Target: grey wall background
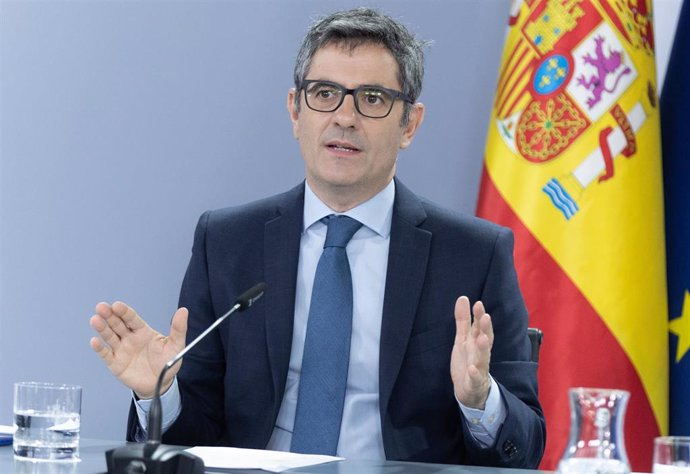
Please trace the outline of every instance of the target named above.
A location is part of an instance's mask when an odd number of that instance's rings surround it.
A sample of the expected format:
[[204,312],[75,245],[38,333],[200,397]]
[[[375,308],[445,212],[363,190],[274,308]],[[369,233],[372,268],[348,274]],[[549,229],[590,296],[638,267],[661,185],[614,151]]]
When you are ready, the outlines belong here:
[[[179,287],[189,257],[195,220],[206,209],[242,203],[293,187],[303,176],[301,157],[292,135],[285,104],[296,49],[311,19],[333,10],[365,4],[378,7],[406,23],[418,36],[435,41],[427,55],[427,75],[421,100],[427,105],[427,117],[411,148],[399,156],[399,176],[417,192],[462,212],[474,212],[486,132],[503,43],[509,4],[507,0],[312,1],[306,0],[148,1],[0,1],[0,424],[11,423],[12,383],[23,379],[83,384],[82,436],[122,439],[130,393],[113,378],[89,347],[89,318],[97,301],[121,299],[131,304],[157,329],[165,332],[175,309]],[[657,28],[659,49],[663,51],[672,36],[675,15],[669,13],[666,28]],[[660,0],[656,11],[677,11],[680,0]]]

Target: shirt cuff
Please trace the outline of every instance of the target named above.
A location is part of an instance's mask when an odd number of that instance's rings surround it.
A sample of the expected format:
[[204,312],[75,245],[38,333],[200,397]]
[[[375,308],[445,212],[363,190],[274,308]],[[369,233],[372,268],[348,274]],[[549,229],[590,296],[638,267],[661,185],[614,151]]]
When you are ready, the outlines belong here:
[[461,410],[465,418],[469,431],[479,443],[484,447],[489,447],[494,445],[498,432],[506,417],[506,410],[505,405],[500,394],[500,389],[494,379],[490,375],[491,385],[488,397],[484,409],[476,409],[465,406],[458,401]]
[[[162,423],[162,433],[166,431],[174,422],[181,412],[181,400],[178,383],[175,377],[172,384],[168,390],[161,395]],[[137,438],[141,435],[145,439],[136,439],[137,442],[145,441],[148,424],[148,415],[152,399],[141,400],[137,398],[132,391],[132,394],[141,430],[137,430]]]

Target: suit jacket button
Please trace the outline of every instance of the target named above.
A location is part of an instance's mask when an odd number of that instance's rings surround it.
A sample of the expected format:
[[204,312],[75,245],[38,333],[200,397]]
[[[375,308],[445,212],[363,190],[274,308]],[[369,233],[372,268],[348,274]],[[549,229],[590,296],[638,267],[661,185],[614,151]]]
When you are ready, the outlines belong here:
[[503,452],[510,458],[514,457],[518,452],[518,449],[516,445],[510,440],[506,440],[503,445]]

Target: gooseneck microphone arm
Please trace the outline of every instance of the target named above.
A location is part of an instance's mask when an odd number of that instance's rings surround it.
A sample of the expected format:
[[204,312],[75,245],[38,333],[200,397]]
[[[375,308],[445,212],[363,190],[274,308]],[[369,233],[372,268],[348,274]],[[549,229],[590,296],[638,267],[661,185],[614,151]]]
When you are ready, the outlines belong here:
[[155,388],[148,416],[148,431],[147,444],[152,445],[157,445],[161,443],[162,435],[162,409],[160,400],[162,384],[166,373],[203,339],[219,325],[232,314],[237,311],[243,311],[251,306],[256,301],[263,296],[266,288],[266,284],[262,282],[257,284],[239,296],[233,306],[224,314],[218,318],[205,330],[186,346],[175,356],[165,364],[159,375]]
[[155,388],[148,416],[148,435],[146,443],[132,444],[106,452],[106,460],[109,474],[131,474],[148,472],[162,474],[204,474],[204,465],[201,459],[184,451],[181,447],[161,445],[162,431],[162,412],[160,396],[161,389],[166,373],[203,339],[234,312],[242,311],[250,307],[265,293],[266,283],[259,283],[248,290],[239,297],[229,311],[217,319],[204,331],[165,364],[159,375]]
[[157,445],[161,443],[162,437],[162,419],[161,390],[164,378],[167,373],[175,364],[181,360],[186,353],[190,350],[209,333],[225,320],[229,316],[233,313],[241,309],[241,305],[237,302],[231,309],[219,318],[188,345],[183,348],[178,354],[165,364],[158,377],[148,415],[148,431],[147,444],[152,445]]

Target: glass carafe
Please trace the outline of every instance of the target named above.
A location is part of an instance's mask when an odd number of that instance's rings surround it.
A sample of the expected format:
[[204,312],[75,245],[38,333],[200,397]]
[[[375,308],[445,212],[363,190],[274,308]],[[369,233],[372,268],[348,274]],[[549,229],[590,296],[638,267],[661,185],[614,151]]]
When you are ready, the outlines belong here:
[[573,388],[569,390],[571,417],[570,434],[568,444],[559,463],[558,474],[630,474],[630,467],[625,448],[623,424],[626,408],[630,393],[623,390],[592,388]]

